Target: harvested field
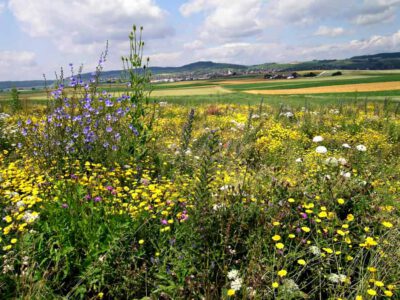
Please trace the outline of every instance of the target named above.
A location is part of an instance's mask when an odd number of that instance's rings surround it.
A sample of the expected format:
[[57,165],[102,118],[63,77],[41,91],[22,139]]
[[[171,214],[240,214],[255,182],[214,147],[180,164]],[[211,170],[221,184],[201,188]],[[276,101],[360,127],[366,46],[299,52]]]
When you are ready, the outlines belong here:
[[354,84],[342,85],[328,86],[324,86],[308,88],[290,89],[268,90],[249,90],[244,92],[252,94],[269,94],[273,95],[282,94],[307,94],[330,93],[358,92],[384,91],[391,90],[400,90],[400,81],[396,81],[394,82],[384,82],[374,83]]

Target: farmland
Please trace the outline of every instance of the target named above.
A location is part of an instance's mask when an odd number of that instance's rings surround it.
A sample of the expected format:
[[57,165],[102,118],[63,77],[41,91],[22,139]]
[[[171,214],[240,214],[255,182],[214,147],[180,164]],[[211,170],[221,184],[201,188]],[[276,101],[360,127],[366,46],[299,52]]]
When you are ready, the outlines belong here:
[[[353,99],[357,97],[363,97],[377,99],[387,96],[393,99],[399,99],[400,93],[400,71],[377,71],[344,71],[342,76],[333,77],[328,75],[324,76],[321,71],[321,76],[313,78],[301,78],[290,80],[267,80],[260,78],[222,79],[191,81],[157,84],[152,85],[152,92],[151,97],[156,98],[165,97],[170,98],[183,97],[187,96],[208,95],[217,96],[230,93],[230,99],[239,99],[244,94],[268,95],[273,95],[283,100],[288,95],[303,95],[311,101],[319,94],[333,98],[336,96],[342,99]],[[30,100],[41,101],[46,101],[47,97],[45,91],[29,91],[21,92],[21,99],[25,100],[29,103]],[[109,92],[122,94],[126,89],[124,85],[118,84],[104,84],[101,88]],[[0,94],[0,100],[10,100],[10,93],[4,92]]]

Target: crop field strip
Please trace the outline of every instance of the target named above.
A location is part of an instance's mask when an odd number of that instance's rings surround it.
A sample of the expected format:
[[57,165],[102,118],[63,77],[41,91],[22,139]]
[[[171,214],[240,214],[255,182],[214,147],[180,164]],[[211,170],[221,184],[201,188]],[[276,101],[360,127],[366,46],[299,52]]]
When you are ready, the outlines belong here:
[[399,73],[394,75],[374,76],[353,77],[346,79],[327,80],[318,78],[314,79],[302,80],[289,80],[276,82],[272,81],[249,84],[222,85],[230,89],[238,91],[253,90],[267,90],[294,89],[313,87],[356,84],[371,83],[393,82],[400,81],[400,77]]

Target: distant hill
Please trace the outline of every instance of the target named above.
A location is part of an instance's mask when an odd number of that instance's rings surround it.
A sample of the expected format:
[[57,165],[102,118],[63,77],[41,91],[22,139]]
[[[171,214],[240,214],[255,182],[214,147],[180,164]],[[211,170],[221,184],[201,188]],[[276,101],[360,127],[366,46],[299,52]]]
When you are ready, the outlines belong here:
[[290,64],[269,63],[253,66],[250,68],[261,69],[275,69],[283,71],[291,71],[314,70],[328,70],[332,69],[351,70],[381,70],[400,69],[400,52],[393,53],[383,53],[371,55],[356,56],[346,59],[338,60],[334,59],[328,60],[315,60]]
[[[258,71],[291,71],[314,70],[379,70],[400,69],[400,52],[394,53],[382,53],[370,55],[355,56],[347,59],[335,60],[337,59],[321,60],[316,60],[292,63],[267,63],[256,65],[248,66],[236,64],[222,63],[217,63],[210,61],[201,61],[189,64],[179,67],[149,67],[153,75],[168,74],[190,74],[194,75],[214,73],[230,70],[233,72]],[[44,81],[40,80],[34,80],[30,81],[6,81],[0,82],[0,90],[9,89],[13,87],[20,88],[26,88],[30,89],[44,86]],[[101,76],[102,79],[117,78],[121,78],[122,70],[104,71]],[[81,76],[85,81],[91,77],[91,73],[85,73]],[[52,85],[53,81],[47,81],[48,85]]]

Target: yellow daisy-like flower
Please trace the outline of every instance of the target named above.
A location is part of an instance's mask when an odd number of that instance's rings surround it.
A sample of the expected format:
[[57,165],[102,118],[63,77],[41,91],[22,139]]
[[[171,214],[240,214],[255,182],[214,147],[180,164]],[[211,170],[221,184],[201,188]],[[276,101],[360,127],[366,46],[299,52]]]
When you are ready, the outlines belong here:
[[306,261],[302,259],[298,259],[300,260],[297,260],[297,263],[300,265],[304,265],[302,266],[306,265]]
[[278,235],[274,235],[272,238],[272,240],[277,241],[281,240],[281,237]]
[[387,297],[389,297],[393,296],[393,292],[389,290],[385,290],[384,293]]
[[292,239],[295,238],[295,234],[289,234],[288,237]]
[[374,284],[378,287],[383,287],[384,285],[385,284],[381,281],[375,281],[375,283]]
[[279,283],[277,282],[273,282],[272,285],[273,288],[278,288],[279,287]]
[[355,299],[356,300],[363,300],[363,297],[361,295],[357,295]]
[[307,233],[310,232],[311,229],[309,227],[303,226],[305,227],[301,227],[302,230]]
[[369,295],[373,296],[377,295],[377,292],[376,291],[372,289],[368,289],[367,292]]
[[235,290],[234,289],[230,289],[227,291],[227,295],[230,296],[236,295],[235,294]]
[[337,200],[338,204],[343,205],[345,202],[345,200],[341,198],[340,198]]
[[374,267],[369,267],[367,268],[369,272],[373,273],[377,271],[378,270]]
[[289,198],[288,201],[290,203],[294,203],[295,201],[295,199],[291,198]]
[[284,269],[281,270],[277,272],[279,273],[277,273],[279,277],[285,277],[287,275],[287,271]]
[[346,218],[349,222],[350,222],[354,220],[354,215],[350,214],[348,214]]
[[381,224],[386,227],[388,228],[392,228],[393,226],[393,224],[392,223],[387,221],[383,221]]
[[16,244],[17,243],[17,239],[16,238],[12,238],[14,239],[11,239],[11,244]]
[[283,249],[285,247],[283,243],[278,243],[275,245],[277,249]]
[[324,251],[330,254],[334,253],[332,252],[334,251],[330,248],[322,248]]
[[142,239],[140,240],[139,241],[140,246],[141,245],[144,244],[144,240]]

